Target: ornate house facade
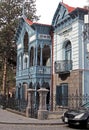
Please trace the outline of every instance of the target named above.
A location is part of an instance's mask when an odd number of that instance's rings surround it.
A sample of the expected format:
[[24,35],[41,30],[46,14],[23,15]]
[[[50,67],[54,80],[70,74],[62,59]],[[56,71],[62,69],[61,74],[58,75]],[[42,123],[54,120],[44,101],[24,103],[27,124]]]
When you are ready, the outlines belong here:
[[58,7],[55,13],[53,18],[52,25],[54,28],[54,42],[52,47],[53,49],[53,73],[53,87],[52,85],[53,91],[53,108],[56,109],[60,106],[67,106],[71,105],[67,97],[64,101],[63,98],[73,94],[73,95],[77,94],[78,95],[89,94],[89,51],[89,43],[88,39],[85,34],[87,31],[88,30],[85,30],[86,25],[88,28],[87,24],[84,23],[84,17],[88,12],[88,10],[84,8],[77,8],[71,7],[63,3],[59,3]]
[[16,82],[16,97],[22,100],[27,100],[27,89],[30,88],[34,88],[35,90],[34,103],[35,107],[39,105],[39,97],[37,91],[39,88],[43,87],[48,88],[49,92],[47,96],[47,102],[46,102],[49,107],[49,105],[51,106],[51,110],[56,110],[60,106],[68,106],[70,105],[68,99],[64,100],[63,101],[63,96],[67,97],[71,94],[88,94],[89,92],[89,41],[86,34],[88,28],[85,28],[89,25],[86,23],[84,23],[84,16],[88,14],[88,10],[84,8],[77,8],[71,7],[61,2],[60,2],[55,13],[52,21],[52,25],[47,25],[38,23],[34,23],[32,22],[26,18],[21,18],[18,29],[16,34],[17,54],[17,61]]
[[49,91],[48,95],[47,96],[47,105],[49,106],[50,93],[51,79],[51,56],[52,51],[51,46],[52,48],[51,32],[52,26],[48,25],[41,24],[32,22],[26,18],[22,17],[20,20],[19,26],[16,35],[17,53],[17,62],[16,79],[16,98],[21,99],[19,100],[27,101],[27,90],[28,88],[32,88],[35,89],[34,102],[34,106],[37,107],[39,103],[39,97],[37,91],[39,88],[44,87],[48,89]]

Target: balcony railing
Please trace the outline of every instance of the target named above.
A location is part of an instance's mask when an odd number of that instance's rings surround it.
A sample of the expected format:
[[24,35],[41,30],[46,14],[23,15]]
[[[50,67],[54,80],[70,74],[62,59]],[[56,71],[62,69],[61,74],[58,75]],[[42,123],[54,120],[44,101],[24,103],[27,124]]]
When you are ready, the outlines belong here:
[[16,75],[17,77],[22,76],[27,76],[31,74],[45,74],[50,75],[51,73],[51,67],[45,66],[32,66],[32,67],[25,69],[21,70],[17,70]]
[[32,66],[34,67],[30,67],[30,73],[43,74],[51,74],[51,67],[45,66]]
[[72,71],[72,60],[63,60],[59,61],[56,61],[55,64],[55,73],[60,73],[58,74],[62,73],[66,73],[70,72],[71,69]]
[[28,76],[29,72],[29,69],[24,69],[22,70],[18,70],[17,69],[16,74],[17,78],[19,76]]

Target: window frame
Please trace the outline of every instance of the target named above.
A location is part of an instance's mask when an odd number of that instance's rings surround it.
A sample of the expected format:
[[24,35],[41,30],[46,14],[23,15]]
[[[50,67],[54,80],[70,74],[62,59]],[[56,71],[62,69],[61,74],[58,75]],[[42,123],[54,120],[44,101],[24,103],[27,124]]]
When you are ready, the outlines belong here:
[[56,86],[56,105],[63,106],[68,106],[68,83],[61,83],[61,84]]

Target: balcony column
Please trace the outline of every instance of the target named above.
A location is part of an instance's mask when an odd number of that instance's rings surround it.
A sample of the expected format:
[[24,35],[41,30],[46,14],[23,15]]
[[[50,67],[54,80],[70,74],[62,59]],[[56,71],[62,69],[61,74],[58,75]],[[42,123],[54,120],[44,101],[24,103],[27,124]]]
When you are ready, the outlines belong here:
[[34,66],[36,63],[36,48],[34,46]]
[[52,57],[52,47],[50,45],[50,67],[51,65],[52,59],[51,55]]
[[30,66],[30,50],[28,53],[29,61],[28,59],[29,68]]
[[40,65],[41,67],[43,65],[42,60],[43,62],[42,56],[43,58],[42,53],[43,48],[41,43],[41,48],[40,59],[41,57],[40,61]]
[[22,52],[21,54],[21,71],[23,67],[23,63]]
[[36,44],[36,48],[35,52],[36,50],[35,57],[35,65],[37,65],[37,62],[38,58],[37,60],[38,50],[38,46]]
[[21,72],[21,55],[19,55],[19,62],[18,67],[19,65],[19,69]]

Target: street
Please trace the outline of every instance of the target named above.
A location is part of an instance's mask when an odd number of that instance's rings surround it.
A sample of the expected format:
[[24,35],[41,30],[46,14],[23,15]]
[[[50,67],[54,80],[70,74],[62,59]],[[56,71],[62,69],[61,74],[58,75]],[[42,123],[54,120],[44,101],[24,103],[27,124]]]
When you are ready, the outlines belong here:
[[24,117],[24,116],[13,113],[6,110],[0,109],[0,130],[77,130],[75,129],[80,130],[87,130],[84,128],[71,128],[66,124],[63,123],[61,119],[62,118],[58,119],[43,120],[39,120],[37,119]]
[[75,129],[80,130],[87,130],[84,128],[85,129],[81,128],[71,128],[66,125],[50,125],[52,126],[48,125],[50,126],[46,125],[17,125],[13,124],[15,125],[9,124],[0,124],[0,130],[77,130]]

